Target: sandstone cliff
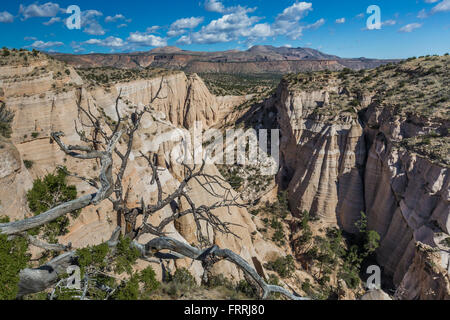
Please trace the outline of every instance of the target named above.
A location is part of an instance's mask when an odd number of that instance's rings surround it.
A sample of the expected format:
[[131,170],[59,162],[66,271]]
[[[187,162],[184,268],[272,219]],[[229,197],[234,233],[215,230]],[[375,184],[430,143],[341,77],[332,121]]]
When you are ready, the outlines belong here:
[[[133,185],[129,198],[130,205],[138,205],[141,198],[150,203],[156,200],[156,186],[151,184],[148,165],[140,156],[140,151],[158,153],[161,158],[161,179],[164,190],[168,192],[175,190],[183,178],[182,171],[171,160],[170,154],[179,140],[164,139],[164,135],[182,128],[190,129],[196,120],[202,122],[205,129],[220,122],[224,113],[245,101],[246,97],[216,97],[210,93],[201,79],[196,75],[187,76],[182,72],[146,79],[95,87],[85,84],[73,68],[40,54],[34,57],[28,54],[28,61],[18,61],[9,66],[0,66],[0,84],[7,107],[15,113],[11,141],[0,141],[0,168],[0,216],[8,216],[14,220],[30,215],[26,202],[26,192],[31,188],[33,179],[54,171],[58,165],[63,165],[80,176],[93,177],[98,176],[99,164],[94,161],[80,161],[66,157],[50,139],[50,132],[64,131],[66,143],[80,143],[74,125],[76,121],[79,130],[89,132],[90,128],[84,125],[83,116],[78,109],[76,103],[81,94],[83,106],[108,121],[117,120],[115,101],[120,92],[122,98],[118,104],[122,115],[130,114],[130,105],[146,106],[161,88],[160,97],[152,106],[152,115],[146,113],[136,139],[128,168],[124,174],[125,187]],[[265,241],[257,229],[247,210],[243,208],[215,209],[214,214],[221,219],[236,224],[232,229],[240,238],[236,238],[216,232],[211,233],[213,243],[232,250],[251,263],[253,258],[263,262],[269,258],[285,254],[279,248]],[[76,220],[72,221],[67,234],[58,240],[64,244],[72,243],[75,248],[98,244],[108,239],[118,222],[110,203],[105,201],[98,206],[85,208]],[[195,226],[189,218],[184,218],[167,226],[165,230],[173,237],[190,244],[195,242]],[[216,264],[212,271],[216,274],[223,274],[235,281],[243,280],[243,273],[226,261]],[[213,199],[198,185],[189,185],[188,192],[197,205],[212,203]],[[201,264],[179,259],[172,267],[187,267],[199,282],[203,271]],[[69,182],[77,187],[78,195],[93,191],[89,184],[71,177]],[[168,208],[150,219],[162,219],[172,213]],[[219,174],[215,166],[208,166],[207,173]],[[32,164],[28,169],[23,166],[23,159]],[[144,237],[138,240],[143,243],[151,239]],[[123,140],[119,150],[125,147]]]
[[[392,278],[394,285],[415,286],[424,292],[427,286],[440,287],[436,296],[445,297],[442,291],[449,290],[436,284],[432,286],[425,282],[433,278],[430,274],[419,277],[413,276],[420,267],[416,245],[422,243],[435,248],[440,255],[440,267],[449,271],[449,251],[440,239],[449,237],[449,194],[450,176],[449,172],[448,109],[448,68],[449,60],[447,56],[412,60],[396,66],[381,67],[372,71],[352,75],[327,73],[286,77],[279,87],[275,104],[279,113],[279,123],[282,133],[281,149],[283,155],[282,168],[277,181],[289,191],[291,207],[298,216],[305,209],[330,226],[337,225],[350,233],[355,232],[355,223],[360,217],[360,212],[366,212],[370,228],[381,235],[381,244],[377,252],[377,260],[383,268],[383,277]],[[398,295],[402,297],[413,297],[416,293]],[[425,276],[428,280],[418,280]],[[422,92],[416,99],[417,92]]]

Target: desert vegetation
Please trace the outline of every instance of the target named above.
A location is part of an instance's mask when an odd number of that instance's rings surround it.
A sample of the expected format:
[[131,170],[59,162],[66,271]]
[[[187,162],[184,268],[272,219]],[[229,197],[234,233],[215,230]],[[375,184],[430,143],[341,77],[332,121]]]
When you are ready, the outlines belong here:
[[218,96],[235,95],[235,96],[253,94],[259,94],[268,91],[270,91],[276,88],[281,78],[281,75],[261,74],[262,75],[254,74],[256,75],[246,74],[227,74],[205,73],[200,73],[199,75],[204,81],[211,93]]
[[[185,257],[202,262],[205,269],[204,280],[208,284],[208,271],[215,262],[225,259],[242,269],[258,293],[258,297],[269,298],[275,292],[292,299],[304,299],[279,286],[268,283],[244,260],[232,251],[212,245],[208,233],[202,233],[201,221],[218,232],[236,236],[230,229],[232,223],[220,221],[212,212],[215,208],[244,207],[238,196],[232,196],[221,177],[209,175],[203,172],[205,165],[191,167],[184,165],[185,178],[174,192],[167,194],[163,193],[155,157],[141,153],[142,159],[146,161],[152,172],[151,183],[157,187],[158,197],[155,203],[146,205],[143,198],[139,207],[128,207],[128,191],[124,190],[123,181],[135,135],[144,114],[152,111],[149,106],[133,111],[131,117],[121,117],[118,103],[121,97],[117,98],[115,107],[118,121],[111,123],[102,120],[81,105],[82,95],[80,90],[78,100],[79,113],[84,115],[94,130],[92,136],[76,130],[83,145],[67,145],[63,142],[64,132],[53,132],[50,137],[66,155],[83,161],[95,159],[101,164],[100,177],[84,177],[71,173],[64,167],[59,167],[56,172],[35,181],[27,196],[29,207],[36,216],[12,222],[2,221],[0,229],[3,250],[0,254],[4,255],[14,249],[19,256],[11,274],[2,280],[2,287],[6,288],[5,297],[91,300],[96,299],[127,299],[146,298],[159,287],[150,268],[138,273],[133,272],[133,266],[138,259],[160,264],[167,260]],[[65,234],[69,216],[75,220],[80,209],[109,200],[126,228],[118,226],[111,236],[110,240],[97,246],[74,250],[70,245],[57,244],[57,237]],[[163,228],[175,220],[188,215],[192,216],[197,226],[196,236],[199,244],[198,248],[168,237]],[[196,207],[184,188],[192,180],[202,181],[202,188],[222,189],[225,193],[215,192],[217,200],[213,205]],[[187,271],[180,268],[173,273],[168,272],[169,283],[160,287],[171,295],[176,295],[180,286],[192,287],[195,283]],[[190,208],[180,212],[176,211],[155,225],[148,221],[148,217],[182,198],[191,204]],[[66,179],[69,175],[87,182],[96,189],[94,193],[78,197],[76,188],[67,184]],[[69,288],[65,269],[72,265],[79,266],[81,273],[81,288]],[[51,255],[44,254],[38,265],[27,263],[27,245],[38,247]],[[151,234],[157,237],[143,245],[135,240],[144,234]],[[126,149],[124,153],[116,149],[117,143],[126,135]],[[118,155],[120,170],[112,172],[113,154]],[[157,98],[164,82],[164,77],[159,88],[152,102]],[[40,268],[50,268],[50,272],[43,274]],[[172,254],[158,253],[162,250],[170,250]],[[143,224],[138,224],[137,217],[142,216]],[[124,280],[118,280],[120,275],[126,275]]]

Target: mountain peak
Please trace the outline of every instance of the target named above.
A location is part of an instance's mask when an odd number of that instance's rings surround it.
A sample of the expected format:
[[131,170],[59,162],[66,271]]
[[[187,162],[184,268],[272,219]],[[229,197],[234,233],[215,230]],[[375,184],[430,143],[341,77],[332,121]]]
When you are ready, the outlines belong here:
[[183,50],[175,46],[164,46],[166,47],[162,47],[156,48],[150,51],[152,53],[175,53],[180,52]]

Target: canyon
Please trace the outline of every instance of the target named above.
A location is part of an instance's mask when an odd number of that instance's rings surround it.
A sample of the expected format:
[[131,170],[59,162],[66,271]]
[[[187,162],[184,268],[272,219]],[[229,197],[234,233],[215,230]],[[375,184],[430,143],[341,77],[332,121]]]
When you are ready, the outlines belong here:
[[294,48],[266,46],[255,46],[245,51],[234,50],[219,52],[197,52],[187,51],[174,47],[167,47],[159,48],[146,52],[115,54],[98,54],[76,55],[53,53],[52,56],[71,65],[79,68],[108,67],[138,69],[152,67],[180,70],[190,73],[218,73],[241,74],[279,74],[326,70],[341,70],[345,68],[358,69],[372,68],[399,60],[387,60],[358,58],[348,59],[326,54],[316,50],[307,48]]
[[[149,168],[138,153],[155,153],[159,160],[160,177],[165,193],[175,190],[185,176],[171,155],[179,141],[164,139],[178,128],[192,129],[194,123],[199,120],[205,129],[245,122],[255,128],[281,129],[281,169],[256,197],[260,205],[275,201],[278,192],[286,191],[292,220],[300,219],[305,211],[316,217],[313,227],[314,232],[333,226],[354,235],[363,211],[367,217],[368,228],[380,234],[380,245],[376,252],[376,261],[382,268],[383,287],[392,289],[391,296],[400,299],[450,299],[450,220],[449,127],[448,56],[425,58],[382,66],[390,61],[345,60],[317,52],[256,47],[246,53],[200,54],[200,59],[174,48],[139,54],[70,56],[38,54],[24,62],[17,53],[13,60],[0,66],[0,99],[14,114],[11,139],[0,139],[0,215],[17,221],[31,215],[26,196],[35,179],[52,172],[61,164],[81,176],[94,176],[98,169],[96,161],[80,161],[67,157],[50,138],[51,132],[64,131],[67,143],[80,143],[74,122],[88,132],[76,103],[80,97],[83,105],[109,121],[117,121],[115,106],[117,96],[123,96],[119,103],[121,115],[130,115],[130,106],[144,107],[161,88],[161,99],[155,100],[151,114],[144,117],[130,156],[130,164],[124,176],[125,186],[131,186],[128,200],[131,206],[138,206],[141,199],[151,202],[157,199],[157,187],[150,183]],[[216,217],[244,227],[232,226],[237,238],[211,230],[214,244],[234,251],[256,268],[261,267],[267,275],[272,272],[261,265],[280,257],[296,255],[295,232],[288,236],[288,243],[280,246],[263,232],[263,219],[252,214],[249,207],[214,210]],[[285,76],[272,95],[252,104],[255,95],[235,96],[214,96],[197,72],[238,73],[297,73],[301,71],[323,71]],[[83,209],[79,217],[71,222],[68,233],[60,238],[58,242],[80,248],[105,242],[119,223],[110,203],[106,202]],[[74,67],[106,66],[126,68],[168,67],[175,70],[151,77],[93,86]],[[172,237],[187,244],[196,243],[194,220],[184,216],[165,228]],[[306,295],[301,283],[315,278],[297,261],[294,277],[281,280],[284,284]],[[211,271],[237,282],[244,279],[243,272],[227,261],[220,261]],[[187,268],[199,283],[204,270],[200,262],[183,259],[170,263],[168,269]],[[213,203],[214,199],[195,182],[187,188],[196,205]],[[85,182],[70,176],[69,180],[82,195],[93,189]],[[211,174],[221,174],[220,168],[210,164],[205,170]],[[149,219],[161,220],[171,214],[163,210]],[[426,95],[407,102],[407,97],[422,91]],[[343,295],[349,299],[357,297],[348,287]],[[398,91],[399,84],[407,80],[413,85]],[[341,71],[349,67],[353,69],[378,68],[359,72]],[[145,243],[153,237],[145,235],[138,242]],[[143,269],[149,263],[141,261],[136,268]],[[159,280],[164,272],[155,267]],[[119,147],[122,151],[126,144],[121,141]],[[27,168],[24,161],[34,164]],[[289,232],[289,222],[283,226]],[[181,203],[187,209],[189,204]]]

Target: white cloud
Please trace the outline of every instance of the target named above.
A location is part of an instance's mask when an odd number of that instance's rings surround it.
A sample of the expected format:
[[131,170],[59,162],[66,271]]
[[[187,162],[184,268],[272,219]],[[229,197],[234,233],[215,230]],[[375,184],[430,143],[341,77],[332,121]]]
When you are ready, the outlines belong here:
[[159,26],[151,26],[153,27],[149,27],[146,29],[146,33],[154,33],[158,30],[162,28]]
[[298,2],[283,10],[283,12],[277,16],[276,20],[298,21],[308,14],[309,13],[307,12],[312,10],[312,3],[302,2]]
[[112,22],[116,22],[120,20],[126,20],[126,17],[124,15],[120,14],[116,14],[115,16],[108,16],[105,18],[105,22],[108,23]]
[[61,21],[61,18],[59,17],[52,17],[49,21],[42,23],[47,26],[48,26]]
[[123,28],[128,26],[128,25],[124,23],[119,25],[118,24],[117,28]]
[[65,43],[53,41],[45,42],[39,40],[37,41],[36,41],[32,44],[28,47],[30,47],[42,50],[46,50],[50,48],[55,47],[63,46],[64,44]]
[[338,24],[343,24],[347,21],[346,20],[343,16],[343,18],[336,19],[335,23],[336,22]]
[[82,45],[76,42],[77,41],[72,41],[70,45],[73,49],[74,52],[76,53],[80,53],[86,50],[81,46]]
[[138,32],[133,32],[135,33],[130,33],[130,35],[127,40],[131,43],[140,46],[156,47],[160,47],[167,46],[167,40],[158,36],[157,36],[150,34]]
[[182,44],[209,44],[236,41],[246,41],[247,44],[255,41],[261,38],[274,37],[282,35],[294,40],[301,36],[304,29],[317,29],[325,23],[325,19],[320,19],[314,23],[306,26],[300,24],[300,20],[308,14],[312,9],[312,3],[304,2],[297,2],[286,8],[279,14],[277,15],[273,24],[265,23],[257,23],[263,18],[249,15],[251,13],[255,11],[255,8],[249,8],[238,6],[227,8],[219,1],[213,0],[205,1],[205,8],[210,11],[225,13],[221,18],[212,21],[198,31],[188,34],[186,29],[178,30],[170,30],[168,36],[186,34],[179,38],[177,43]]
[[355,17],[359,19],[360,19],[364,18],[365,14],[363,13],[361,13],[355,16]]
[[298,2],[285,9],[277,16],[273,25],[273,30],[276,35],[284,35],[293,40],[295,40],[302,36],[303,28],[300,24],[300,20],[308,14],[312,9],[312,3],[302,2]]
[[426,3],[435,3],[439,1],[440,0],[425,0]]
[[[207,0],[204,2],[204,6],[207,11],[214,12],[223,13],[221,14],[233,13],[241,10],[246,8],[239,5],[237,6],[229,7],[225,7],[222,2],[223,1],[215,0]],[[249,10],[254,11],[257,9],[255,8]]]
[[444,12],[450,11],[450,0],[442,0],[441,2],[436,5],[436,6],[431,9],[431,13]]
[[83,31],[88,34],[93,35],[105,35],[106,32],[97,20],[97,18],[103,16],[103,13],[96,10],[85,10],[87,11],[82,11],[81,16],[81,27],[84,28]]
[[322,18],[320,19],[314,23],[306,26],[305,29],[314,29],[314,30],[319,28],[320,27],[325,24],[326,20]]
[[169,30],[167,34],[168,37],[174,37],[179,36],[187,32],[187,29],[193,29],[203,22],[204,18],[202,17],[193,17],[189,18],[185,18],[177,20],[173,23],[171,25]]
[[28,41],[34,41],[38,39],[35,37],[30,37],[28,36],[23,38],[25,39],[23,40]]
[[37,4],[33,4],[26,6],[25,6],[21,4],[19,10],[19,14],[21,14],[22,15],[24,20],[34,17],[55,17],[60,11],[60,5],[55,3],[49,2],[46,3],[41,5]]
[[14,19],[13,15],[6,11],[2,12],[0,12],[0,23],[11,23],[15,20]]
[[392,20],[387,20],[382,22],[382,26],[391,26],[396,25],[397,21],[395,20],[390,19]]
[[112,48],[119,48],[123,47],[128,44],[123,40],[123,39],[111,36],[105,39],[91,39],[84,42],[84,44],[93,45],[97,45]]
[[223,4],[219,1],[215,0],[206,0],[204,4],[204,6],[207,11],[214,12],[224,13],[225,12],[225,8]]
[[249,9],[240,7],[240,9],[232,13],[224,15],[220,18],[212,21],[207,25],[202,27],[199,31],[182,37],[178,41],[179,44],[189,44],[193,43],[202,44],[209,44],[227,42],[235,40],[242,36],[247,37],[252,36],[252,34],[256,34],[267,33],[267,26],[255,26],[255,23],[259,21],[260,17],[249,17],[247,13],[252,11],[254,9]]
[[408,33],[409,33],[421,27],[422,27],[423,24],[417,23],[412,23],[407,25],[406,25],[400,29],[399,28],[399,32]]
[[423,9],[418,13],[417,18],[424,19],[428,17],[428,15],[426,11],[426,9]]
[[193,17],[189,18],[185,18],[177,20],[173,23],[171,24],[170,28],[171,30],[186,29],[191,29],[196,28],[199,24],[203,22],[204,18],[202,17]]

